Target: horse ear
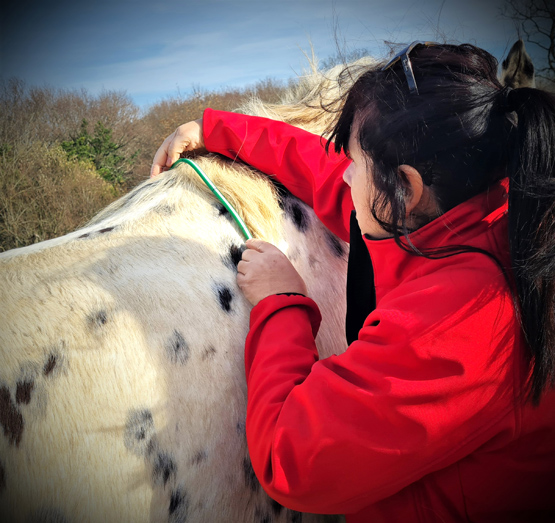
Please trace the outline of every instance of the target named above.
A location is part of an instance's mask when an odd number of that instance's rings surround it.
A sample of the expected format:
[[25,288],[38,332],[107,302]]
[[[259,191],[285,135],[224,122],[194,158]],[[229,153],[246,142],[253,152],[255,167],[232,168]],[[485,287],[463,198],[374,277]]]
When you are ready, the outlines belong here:
[[532,60],[526,50],[523,40],[519,39],[512,47],[502,64],[502,68],[500,76],[500,81],[504,86],[513,88],[528,87],[535,87],[535,70]]

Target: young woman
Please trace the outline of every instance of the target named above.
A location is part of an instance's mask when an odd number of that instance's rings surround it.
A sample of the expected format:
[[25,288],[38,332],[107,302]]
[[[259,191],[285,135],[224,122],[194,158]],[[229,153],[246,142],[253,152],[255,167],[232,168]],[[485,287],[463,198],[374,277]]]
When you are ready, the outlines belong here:
[[333,232],[357,246],[363,241],[371,258],[365,270],[373,284],[349,302],[351,344],[344,354],[319,360],[314,341],[320,319],[317,305],[306,295],[305,284],[282,253],[268,243],[250,240],[238,268],[237,282],[253,305],[245,355],[248,390],[247,435],[252,465],[264,489],[279,503],[299,511],[347,514],[347,522],[555,521],[555,143],[555,98],[542,90],[503,88],[496,79],[497,63],[491,55],[473,46],[416,44],[409,47],[385,67],[369,70],[351,87],[325,149],[320,138],[279,122],[206,109],[203,119],[180,126],[158,150],[151,173],[156,174],[174,162],[182,151],[200,147],[242,160],[275,177],[310,206]]

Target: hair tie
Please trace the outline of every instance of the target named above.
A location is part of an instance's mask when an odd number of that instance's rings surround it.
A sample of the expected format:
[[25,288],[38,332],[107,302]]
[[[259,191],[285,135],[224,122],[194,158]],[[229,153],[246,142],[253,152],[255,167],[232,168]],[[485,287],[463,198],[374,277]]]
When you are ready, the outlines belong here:
[[511,112],[515,111],[516,109],[514,105],[514,97],[512,94],[514,90],[513,88],[509,86],[499,91],[497,95],[498,103],[498,107],[499,111],[504,113]]

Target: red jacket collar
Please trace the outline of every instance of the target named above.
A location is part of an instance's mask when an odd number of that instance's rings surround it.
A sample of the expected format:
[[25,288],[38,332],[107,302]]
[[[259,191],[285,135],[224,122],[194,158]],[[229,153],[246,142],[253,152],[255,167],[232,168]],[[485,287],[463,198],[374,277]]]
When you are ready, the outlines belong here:
[[[505,216],[508,208],[508,180],[505,179],[491,187],[486,191],[455,207],[411,234],[410,239],[417,248],[434,248],[459,245],[469,245],[482,248],[496,256],[502,261],[507,261],[508,251]],[[422,268],[423,258],[404,251],[395,242],[393,238],[375,240],[364,238],[370,254],[373,264],[377,303],[390,290]],[[493,236],[487,232],[495,228],[496,232]]]

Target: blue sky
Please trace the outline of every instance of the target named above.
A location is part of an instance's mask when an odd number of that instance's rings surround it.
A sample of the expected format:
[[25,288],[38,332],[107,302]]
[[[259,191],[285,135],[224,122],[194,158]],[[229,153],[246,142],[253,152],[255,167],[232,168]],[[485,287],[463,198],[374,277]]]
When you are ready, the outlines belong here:
[[139,106],[144,108],[168,96],[187,95],[194,87],[211,90],[226,86],[240,87],[267,78],[286,79],[301,73],[307,64],[302,51],[309,52],[311,42],[318,58],[325,59],[338,52],[334,32],[345,51],[364,47],[377,57],[385,57],[388,49],[383,41],[408,42],[418,39],[433,40],[442,37],[455,43],[470,42],[485,48],[500,60],[518,36],[514,24],[500,15],[503,0],[316,0],[210,0],[152,1],[136,0],[43,1],[9,0],[11,5],[2,9],[0,33],[0,74],[4,79],[15,76],[24,80],[27,84],[67,89],[85,89],[93,95],[105,90],[126,91]]

